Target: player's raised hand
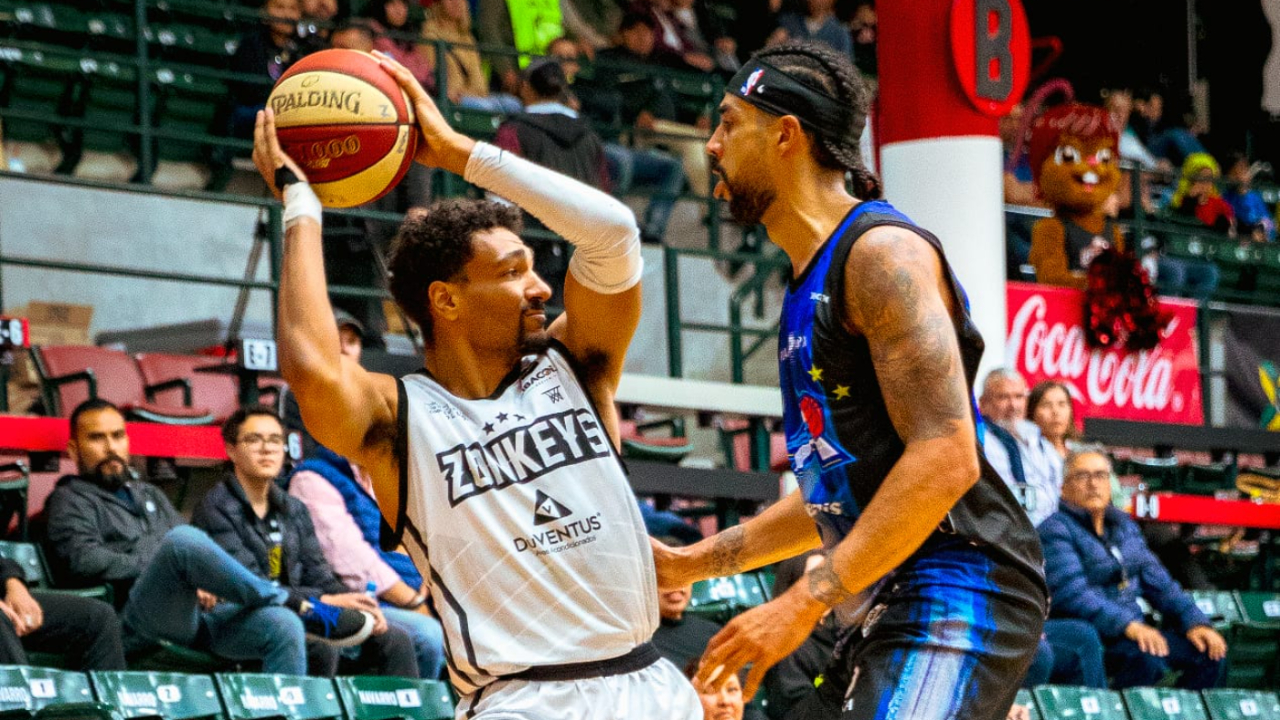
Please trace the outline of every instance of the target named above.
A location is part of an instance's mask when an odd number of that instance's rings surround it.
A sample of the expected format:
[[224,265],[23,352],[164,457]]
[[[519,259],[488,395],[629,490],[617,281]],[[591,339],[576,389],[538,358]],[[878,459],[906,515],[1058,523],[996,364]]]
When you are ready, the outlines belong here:
[[825,611],[824,607],[814,615],[813,606],[795,603],[799,596],[789,592],[767,603],[737,616],[710,641],[701,659],[695,682],[707,687],[719,687],[718,683],[750,664],[743,690],[743,698],[749,701],[754,695],[769,668],[796,650],[809,636]]
[[414,108],[417,122],[422,134],[415,159],[420,163],[432,167],[439,167],[459,175],[463,174],[475,141],[456,131],[451,127],[430,96],[414,76],[401,64],[386,54],[374,51],[381,65],[398,83]]
[[274,113],[269,107],[258,112],[255,119],[253,161],[266,183],[277,199],[281,198],[283,189],[276,187],[275,174],[282,167],[288,167],[301,181],[306,182],[307,178],[300,166],[281,149],[276,132],[274,117]]

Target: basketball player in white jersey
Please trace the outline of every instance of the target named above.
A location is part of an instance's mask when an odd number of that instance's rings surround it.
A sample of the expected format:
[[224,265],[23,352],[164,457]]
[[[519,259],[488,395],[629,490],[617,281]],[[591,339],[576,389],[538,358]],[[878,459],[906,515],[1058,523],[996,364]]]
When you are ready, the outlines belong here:
[[425,368],[400,380],[366,371],[339,353],[338,332],[327,297],[321,248],[321,207],[297,165],[280,151],[270,110],[257,118],[254,158],[269,186],[283,188],[285,240],[277,329],[282,372],[295,392],[305,424],[319,442],[371,471],[380,507],[429,583],[431,602],[445,629],[450,678],[461,696],[458,718],[531,719],[701,718],[700,704],[690,684],[648,643],[658,623],[656,580],[648,538],[616,452],[618,420],[612,403],[641,306],[639,232],[631,211],[604,193],[453,131],[420,85],[402,66],[384,57],[383,67],[397,79],[415,108],[421,133],[417,161],[445,169],[515,203],[576,246],[565,288],[565,313],[547,328],[544,307],[552,291],[533,270],[532,251],[519,239],[519,210],[489,201],[451,200],[410,216],[397,234],[389,263],[391,294],[426,336]]

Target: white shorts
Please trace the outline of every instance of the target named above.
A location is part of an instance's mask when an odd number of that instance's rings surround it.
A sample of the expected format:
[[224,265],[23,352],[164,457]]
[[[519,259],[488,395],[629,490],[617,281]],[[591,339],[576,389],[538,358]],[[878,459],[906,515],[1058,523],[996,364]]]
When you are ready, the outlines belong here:
[[460,700],[456,713],[456,720],[702,720],[703,714],[699,698],[689,681],[667,659],[660,659],[652,665],[631,673],[580,680],[554,681],[499,680]]

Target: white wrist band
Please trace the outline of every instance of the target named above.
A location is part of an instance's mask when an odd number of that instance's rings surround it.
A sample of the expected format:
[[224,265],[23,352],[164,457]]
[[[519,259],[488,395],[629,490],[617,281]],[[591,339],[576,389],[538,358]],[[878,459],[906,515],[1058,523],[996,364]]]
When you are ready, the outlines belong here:
[[323,207],[318,198],[308,183],[302,182],[297,182],[288,185],[283,192],[284,209],[283,218],[285,230],[291,229],[302,217],[312,218],[318,225],[322,225],[322,217]]

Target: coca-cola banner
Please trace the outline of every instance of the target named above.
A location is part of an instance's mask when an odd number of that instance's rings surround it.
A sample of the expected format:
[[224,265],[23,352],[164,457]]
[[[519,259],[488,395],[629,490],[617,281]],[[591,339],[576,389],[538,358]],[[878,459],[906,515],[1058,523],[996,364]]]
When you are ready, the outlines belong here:
[[1157,347],[1150,351],[1088,350],[1083,329],[1083,292],[1075,290],[1034,284],[1011,282],[1007,284],[1008,324],[1006,365],[1016,368],[1031,386],[1045,379],[1061,380],[1071,391],[1078,419],[1089,417],[1168,423],[1203,424],[1195,303],[1162,298],[1162,305],[1172,311],[1174,316]]
[[1280,365],[1280,312],[1272,309],[1233,306],[1225,313],[1227,317],[1224,341],[1224,372],[1226,383],[1226,424],[1233,427],[1274,430],[1280,430],[1280,374],[1277,370]]

